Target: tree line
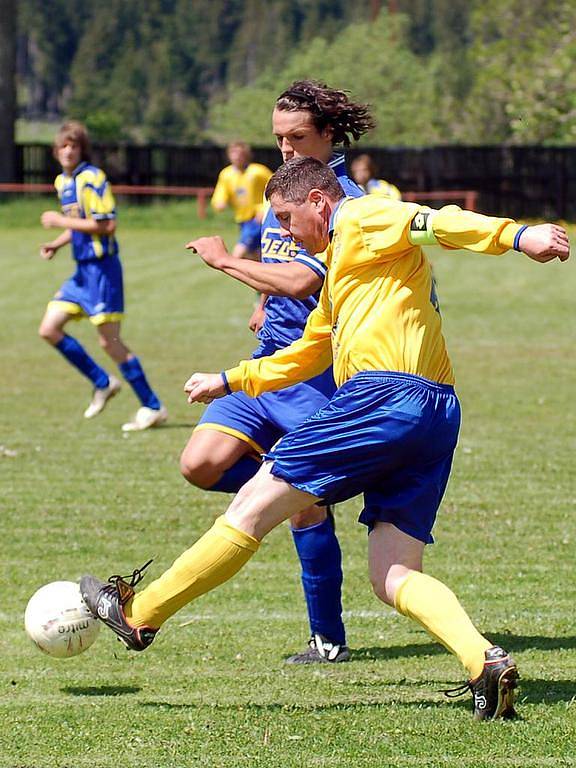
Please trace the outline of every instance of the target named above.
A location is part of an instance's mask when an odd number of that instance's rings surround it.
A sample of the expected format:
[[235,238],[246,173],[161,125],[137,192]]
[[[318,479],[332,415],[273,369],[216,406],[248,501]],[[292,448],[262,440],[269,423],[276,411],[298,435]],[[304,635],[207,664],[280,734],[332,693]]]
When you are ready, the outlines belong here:
[[576,4],[571,0],[394,0],[387,3],[368,0],[114,0],[87,5],[79,0],[19,0],[17,46],[17,77],[19,112],[24,119],[75,117],[86,121],[96,139],[144,142],[221,143],[237,137],[263,146],[271,143],[269,120],[274,99],[292,80],[311,77],[351,91],[356,99],[371,103],[378,125],[368,138],[370,144],[413,146],[440,144],[570,144],[576,141]]

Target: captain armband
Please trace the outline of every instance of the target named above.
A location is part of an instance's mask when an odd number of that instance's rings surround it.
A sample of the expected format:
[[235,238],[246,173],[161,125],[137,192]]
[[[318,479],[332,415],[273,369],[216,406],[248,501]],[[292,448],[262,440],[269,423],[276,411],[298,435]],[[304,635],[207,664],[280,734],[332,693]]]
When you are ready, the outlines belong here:
[[436,213],[435,211],[424,212],[420,211],[413,218],[410,223],[409,234],[409,240],[412,245],[420,246],[433,245],[439,243],[434,233],[432,226],[433,219]]

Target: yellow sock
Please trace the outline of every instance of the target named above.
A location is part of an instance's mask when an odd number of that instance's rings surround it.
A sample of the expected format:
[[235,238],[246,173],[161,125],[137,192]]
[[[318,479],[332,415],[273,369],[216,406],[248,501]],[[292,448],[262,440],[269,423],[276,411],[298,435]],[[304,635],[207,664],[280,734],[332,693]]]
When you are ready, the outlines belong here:
[[395,598],[395,607],[402,614],[414,619],[451,652],[455,654],[469,673],[471,679],[478,677],[482,671],[484,663],[484,651],[493,645],[479,633],[453,593],[447,586],[432,577],[416,571],[412,571],[398,589]]
[[158,628],[172,615],[182,607],[196,598],[228,580],[240,570],[258,549],[260,542],[251,536],[236,528],[222,516],[215,521],[212,528],[189,549],[182,554],[168,570],[146,588],[135,595],[132,601],[126,604],[124,613],[134,627],[147,626]]

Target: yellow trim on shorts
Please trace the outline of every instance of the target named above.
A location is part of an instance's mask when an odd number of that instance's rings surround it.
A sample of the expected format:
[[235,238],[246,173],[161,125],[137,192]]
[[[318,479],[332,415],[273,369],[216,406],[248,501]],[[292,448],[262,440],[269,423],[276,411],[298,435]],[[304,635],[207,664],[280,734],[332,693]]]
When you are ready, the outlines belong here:
[[75,320],[80,320],[87,316],[85,312],[80,305],[72,302],[57,300],[52,300],[48,302],[47,308],[51,308],[60,310],[71,316]]
[[92,316],[88,316],[83,308],[77,303],[60,300],[51,300],[48,304],[48,308],[58,309],[70,315],[75,320],[80,320],[87,317],[93,325],[98,326],[111,322],[121,322],[124,313],[117,312],[109,313],[100,313]]
[[96,326],[111,322],[120,322],[123,317],[123,313],[115,312],[117,313],[102,313],[88,317],[91,323]]
[[257,453],[261,454],[266,453],[262,446],[261,446],[243,433],[230,427],[215,423],[203,422],[194,428],[193,432],[210,429],[230,435],[239,439],[244,442],[248,443]]

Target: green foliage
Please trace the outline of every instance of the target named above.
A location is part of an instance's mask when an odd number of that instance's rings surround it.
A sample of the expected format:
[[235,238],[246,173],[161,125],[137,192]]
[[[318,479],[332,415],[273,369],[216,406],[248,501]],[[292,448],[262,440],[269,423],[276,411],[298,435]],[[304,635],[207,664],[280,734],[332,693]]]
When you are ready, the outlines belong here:
[[243,137],[254,143],[270,144],[272,140],[270,129],[270,115],[276,96],[295,79],[307,78],[314,71],[314,78],[351,91],[354,99],[370,103],[378,126],[368,139],[374,143],[406,145],[426,144],[436,140],[434,121],[433,81],[425,63],[411,52],[406,44],[406,30],[407,20],[403,17],[391,17],[383,12],[375,23],[351,24],[331,42],[319,36],[295,51],[283,68],[281,78],[271,69],[256,80],[253,86],[232,89],[224,102],[215,107],[211,113],[211,122],[214,138],[225,140],[237,135],[239,115],[243,116],[241,125]]
[[[522,673],[518,722],[473,723],[468,699],[448,701],[440,691],[463,680],[459,664],[412,622],[379,603],[366,581],[366,531],[356,522],[361,499],[337,506],[337,525],[344,557],[344,605],[353,660],[348,664],[300,669],[285,667],[283,657],[303,647],[307,633],[297,562],[287,525],[272,533],[249,565],[229,583],[202,597],[168,622],[150,650],[130,655],[105,628],[90,651],[74,659],[57,661],[40,654],[24,636],[23,613],[27,599],[43,583],[58,579],[76,580],[87,568],[102,576],[128,572],[154,556],[147,584],[198,538],[227,504],[228,496],[191,489],[178,473],[178,457],[203,409],[186,405],[181,385],[194,370],[219,370],[249,353],[255,343],[246,326],[254,293],[202,264],[182,247],[192,237],[219,231],[231,245],[238,231],[228,216],[198,222],[193,204],[121,207],[119,238],[125,270],[128,306],[123,332],[171,412],[167,428],[123,437],[119,427],[137,406],[127,386],[92,423],[81,418],[90,396],[90,386],[36,335],[46,300],[74,268],[65,251],[47,264],[36,253],[45,236],[38,219],[48,200],[0,203],[3,276],[1,342],[2,434],[0,452],[0,501],[4,529],[0,581],[4,585],[0,618],[0,767],[53,768],[329,768],[574,768],[576,649],[574,625],[574,458],[576,431],[573,413],[576,268],[574,263],[539,265],[515,253],[496,258],[430,248],[463,409],[463,427],[452,476],[425,563],[426,570],[450,584],[483,632],[512,650]],[[103,365],[111,366],[88,322],[70,328]]]
[[270,109],[278,92],[295,78],[312,77],[350,90],[356,97],[372,103],[379,125],[369,140],[383,144],[426,145],[437,143],[573,143],[576,139],[576,7],[573,0],[400,0],[388,4],[362,0],[166,0],[112,0],[104,4],[83,5],[77,0],[21,0],[19,11],[19,99],[24,115],[31,119],[77,116],[95,126],[101,138],[198,143],[207,139],[220,142],[236,136],[261,144],[270,144]]
[[472,141],[484,134],[490,142],[540,143],[572,143],[576,138],[576,71],[574,64],[576,57],[576,7],[571,0],[544,0],[538,3],[527,3],[522,0],[490,0],[479,5],[472,17],[473,43],[471,54],[477,74],[468,99],[468,107],[462,121],[462,139]]
[[104,110],[100,110],[89,113],[85,118],[85,122],[88,129],[93,140],[105,142],[108,141],[116,141],[125,137],[125,135],[122,121],[119,115],[110,111]]

